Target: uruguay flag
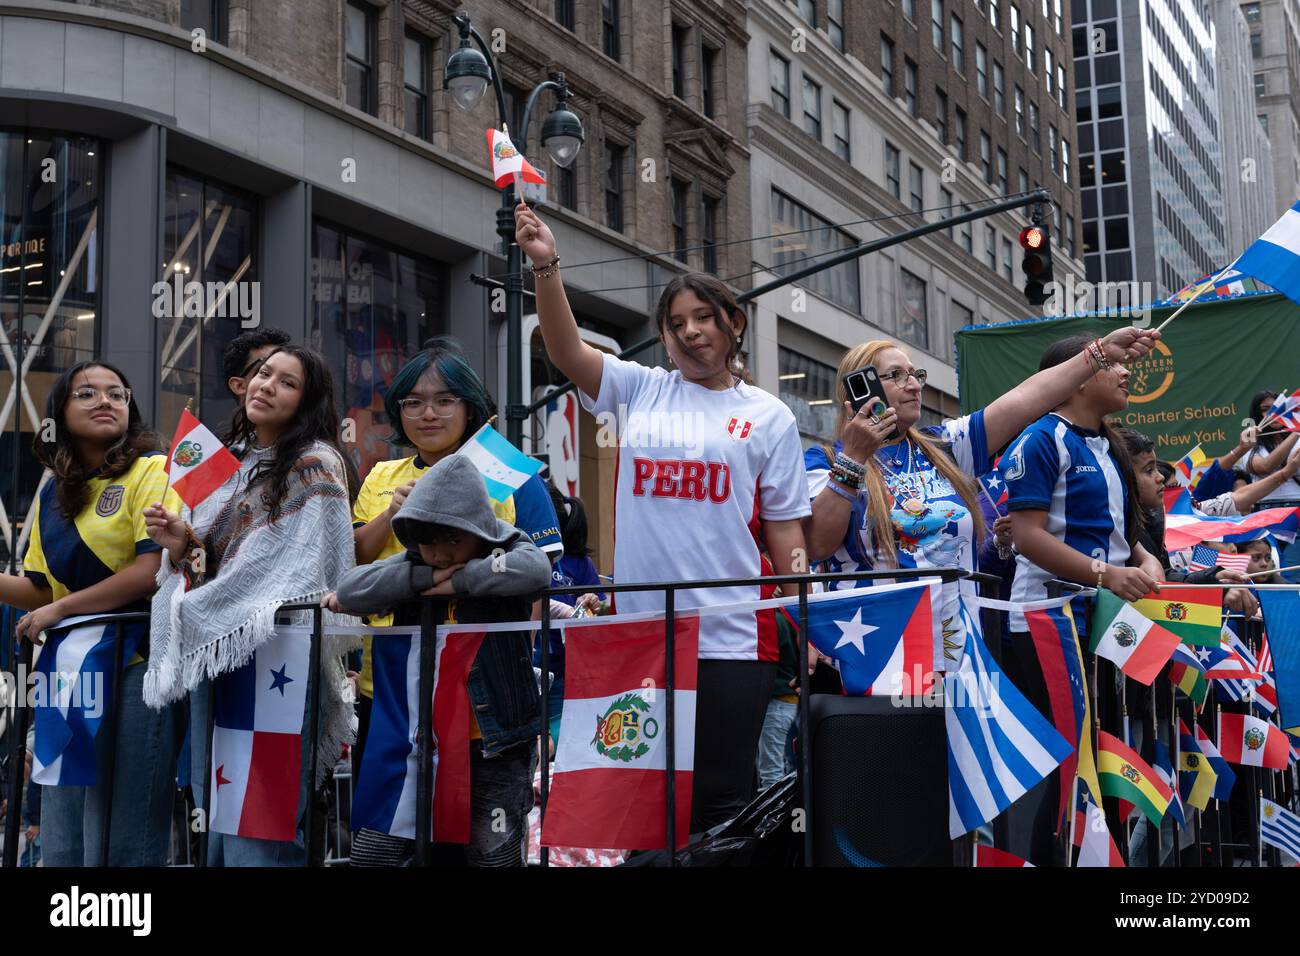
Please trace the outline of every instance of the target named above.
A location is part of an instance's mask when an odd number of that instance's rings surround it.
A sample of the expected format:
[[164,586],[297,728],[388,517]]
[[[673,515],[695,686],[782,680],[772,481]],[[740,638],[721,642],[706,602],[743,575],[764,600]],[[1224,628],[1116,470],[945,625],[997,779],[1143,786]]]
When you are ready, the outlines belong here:
[[[403,633],[383,628],[375,633],[371,648],[374,690],[371,718],[353,798],[351,825],[353,830],[368,829],[407,839],[415,839],[417,815],[420,630]],[[440,842],[469,842],[470,703],[467,686],[469,670],[488,631],[501,629],[494,625],[454,625],[439,628],[435,655],[432,721],[436,750],[433,762],[433,838]]]
[[[836,591],[808,598],[808,638],[820,652],[835,661],[847,695],[923,696],[932,686],[938,639],[937,616],[932,610],[939,586],[924,582]],[[798,603],[785,602],[797,622]]]
[[948,740],[950,835],[953,839],[993,819],[1047,776],[1072,752],[1073,748],[1004,675],[984,645],[976,623],[963,606],[968,635],[958,673],[945,675],[945,715]]
[[217,677],[213,684],[214,724],[211,749],[210,824],[214,832],[274,841],[293,841],[296,837],[302,770],[302,739],[310,661],[310,628],[298,626],[280,626],[273,637],[257,648],[252,659],[240,668]]
[[1261,589],[1255,592],[1259,598],[1268,634],[1272,660],[1272,669],[1281,716],[1280,723],[1286,730],[1293,731],[1300,726],[1300,593],[1293,591],[1279,591]]
[[542,463],[519,450],[489,424],[486,424],[464,443],[459,452],[471,461],[483,476],[489,496],[495,501],[502,503],[542,468]]
[[1297,202],[1271,227],[1243,253],[1233,265],[1238,272],[1256,279],[1284,294],[1293,301],[1300,302],[1300,202]]
[[106,615],[82,615],[65,619],[56,626],[48,629],[35,666],[33,780],[37,784],[59,786],[92,786],[96,784],[95,739],[104,717],[111,713],[112,674],[115,636],[119,626],[122,632],[122,664],[125,668],[148,629],[144,622],[114,623]]

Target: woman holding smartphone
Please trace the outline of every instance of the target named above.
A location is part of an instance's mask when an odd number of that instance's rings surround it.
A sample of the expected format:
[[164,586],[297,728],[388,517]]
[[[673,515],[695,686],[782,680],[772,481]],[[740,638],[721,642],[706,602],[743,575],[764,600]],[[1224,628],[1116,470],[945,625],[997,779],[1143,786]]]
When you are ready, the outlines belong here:
[[[1029,424],[1059,404],[1096,372],[1096,360],[1090,351],[1057,368],[1035,374],[984,408],[938,426],[918,427],[926,370],[915,368],[906,350],[890,340],[873,340],[849,350],[839,364],[837,440],[832,448],[813,446],[804,454],[813,514],[805,526],[810,560],[824,562],[826,571],[864,571],[880,568],[959,568],[974,572],[977,545],[984,541],[986,530],[976,478],[990,471],[996,453]],[[940,619],[944,647],[935,669],[957,668],[965,641],[960,598],[976,596],[975,583],[964,579],[942,586]],[[1149,352],[1160,333],[1125,326],[1089,344],[1111,363],[1130,361]],[[875,416],[869,403],[855,409],[849,401],[844,376],[869,367],[875,368],[888,408]]]

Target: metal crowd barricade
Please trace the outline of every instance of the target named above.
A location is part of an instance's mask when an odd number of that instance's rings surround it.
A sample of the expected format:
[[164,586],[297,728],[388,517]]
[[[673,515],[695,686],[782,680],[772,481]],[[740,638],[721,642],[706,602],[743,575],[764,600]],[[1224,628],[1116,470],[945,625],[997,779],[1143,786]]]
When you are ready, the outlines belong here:
[[[675,649],[676,591],[748,586],[798,586],[799,636],[797,660],[806,663],[808,650],[808,590],[811,583],[879,581],[901,581],[934,577],[946,583],[973,576],[961,568],[941,568],[771,576],[700,581],[627,584],[600,584],[599,590],[610,593],[661,591],[665,593],[665,665],[666,849],[670,866],[676,866],[677,840],[676,826],[675,673]],[[419,753],[416,806],[431,807],[432,769],[430,744],[434,653],[438,626],[432,615],[433,601],[425,601],[421,635]],[[805,813],[804,846],[805,865],[813,864],[812,826],[811,739],[809,724],[809,677],[806,666],[800,665],[800,751],[799,770]],[[550,588],[540,593],[542,600],[539,636],[541,655],[540,717],[543,741],[548,740],[550,675],[549,643],[552,630],[549,602],[550,596],[583,594],[593,590],[593,585]],[[428,865],[431,823],[429,813],[417,813],[415,864]],[[544,819],[549,792],[549,766],[544,742],[540,748],[541,782],[540,815]],[[542,867],[549,866],[548,847],[540,847]],[[997,581],[993,578],[974,576],[985,581]]]

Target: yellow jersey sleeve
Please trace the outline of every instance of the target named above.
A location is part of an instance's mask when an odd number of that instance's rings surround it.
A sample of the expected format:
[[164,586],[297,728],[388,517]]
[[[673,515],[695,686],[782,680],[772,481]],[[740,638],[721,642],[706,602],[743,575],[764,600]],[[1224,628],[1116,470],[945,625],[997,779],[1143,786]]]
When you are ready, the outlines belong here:
[[379,491],[388,485],[385,473],[386,469],[381,469],[378,464],[369,472],[363,483],[353,508],[353,525],[363,525],[377,517],[387,508],[391,498],[380,498]]
[[167,510],[179,513],[183,504],[176,493],[169,487],[166,469],[167,459],[165,455],[156,455],[141,459],[132,471],[139,471],[139,477],[131,483],[129,500],[131,526],[136,553],[140,554],[160,549],[148,536],[143,512],[151,503],[160,501]]
[[23,568],[26,576],[34,580],[43,587],[51,588],[55,583],[52,579],[42,544],[40,532],[40,512],[43,495],[39,493],[33,508],[27,549],[23,559]]

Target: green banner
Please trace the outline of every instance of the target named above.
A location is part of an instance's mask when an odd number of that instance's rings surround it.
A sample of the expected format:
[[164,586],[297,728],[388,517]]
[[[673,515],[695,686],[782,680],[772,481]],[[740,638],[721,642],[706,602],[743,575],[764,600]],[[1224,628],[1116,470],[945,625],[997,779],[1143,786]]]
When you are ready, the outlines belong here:
[[[1269,294],[1193,305],[1165,329],[1155,351],[1130,365],[1130,401],[1127,409],[1111,418],[1112,423],[1144,432],[1156,442],[1157,458],[1175,461],[1200,442],[1207,455],[1218,456],[1235,447],[1245,420],[1251,416],[1250,399],[1259,389],[1300,389],[1300,306],[1281,295]],[[1155,329],[1173,312],[1174,308],[1156,308],[1147,313],[1127,312],[970,327],[956,332],[960,399],[963,414],[982,408],[1036,372],[1042,352],[1054,341],[1077,334],[1104,335],[1121,325],[1144,319]]]

